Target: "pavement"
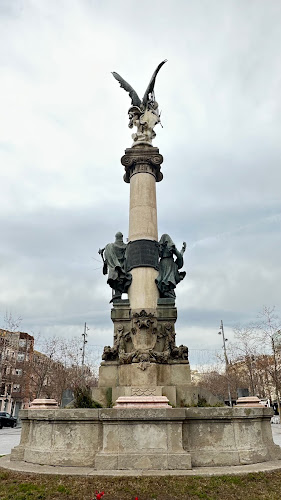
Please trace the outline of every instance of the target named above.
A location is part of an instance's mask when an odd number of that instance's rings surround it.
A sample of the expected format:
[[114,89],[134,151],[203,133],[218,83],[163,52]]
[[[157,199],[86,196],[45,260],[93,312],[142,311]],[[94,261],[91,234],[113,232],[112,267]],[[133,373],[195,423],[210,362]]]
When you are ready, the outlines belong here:
[[3,427],[0,431],[0,456],[2,455],[6,455],[11,453],[11,449],[18,445],[20,441],[21,429],[21,427],[9,428],[11,427]]
[[10,456],[6,455],[0,458],[0,468],[8,469],[14,471],[25,473],[77,476],[93,476],[136,477],[161,476],[165,477],[170,476],[205,476],[238,475],[261,472],[269,472],[281,469],[281,460],[266,462],[255,464],[236,466],[214,467],[208,467],[194,468],[190,470],[99,470],[95,470],[91,467],[62,467],[33,464],[20,461],[10,461]]
[[281,448],[281,424],[271,424],[273,439],[274,443],[279,445]]
[[[130,471],[122,470],[112,471],[114,470],[98,471],[94,470],[90,467],[63,467],[40,465],[17,461],[10,462],[10,455],[11,449],[19,444],[21,428],[16,428],[12,429],[8,428],[0,429],[0,456],[5,455],[0,458],[0,467],[15,471],[32,473],[64,475],[91,476],[139,477],[142,476],[209,476],[232,475],[238,475],[256,472],[266,472],[281,469],[281,460],[238,466],[216,467],[208,467],[194,468],[191,470],[138,470]],[[271,424],[274,443],[281,447],[281,424]]]

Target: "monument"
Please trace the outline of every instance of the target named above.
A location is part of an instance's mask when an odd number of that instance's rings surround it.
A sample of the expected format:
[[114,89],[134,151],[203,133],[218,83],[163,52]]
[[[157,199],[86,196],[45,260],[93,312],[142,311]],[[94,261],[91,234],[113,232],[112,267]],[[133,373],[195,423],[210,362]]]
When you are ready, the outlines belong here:
[[161,167],[163,158],[152,142],[156,135],[154,129],[160,122],[160,115],[154,92],[156,76],[166,61],[162,61],[155,70],[142,100],[128,83],[116,73],[112,74],[130,95],[132,104],[129,110],[129,128],[136,127],[132,147],[127,149],[121,161],[125,168],[124,181],[130,185],[130,211],[128,244],[124,243],[122,232],[116,232],[115,241],[104,246],[99,252],[103,259],[103,272],[112,291],[112,304],[111,317],[114,326],[113,345],[105,347],[100,368],[99,386],[92,395],[106,407],[95,409],[57,409],[43,405],[21,411],[22,430],[20,445],[12,449],[11,460],[0,457],[0,465],[27,471],[29,464],[76,467],[84,467],[85,474],[122,470],[123,474],[138,470],[142,475],[146,470],[156,475],[159,470],[186,471],[194,467],[210,467],[244,465],[281,459],[281,447],[274,445],[270,427],[271,409],[262,407],[212,408],[195,408],[199,390],[191,385],[187,346],[176,346],[176,287],[185,278],[184,263],[185,243],[178,249],[169,235],[164,233],[158,240],[157,219],[156,186],[163,178]]
[[[130,185],[129,231],[128,244],[123,243],[123,233],[117,232],[115,242],[107,244],[105,248],[98,250],[104,261],[103,273],[108,276],[107,283],[112,289],[112,305],[111,318],[114,325],[114,335],[113,346],[105,346],[99,376],[99,388],[93,391],[93,396],[103,404],[108,403],[108,394],[112,392],[113,403],[121,396],[166,396],[172,405],[183,406],[196,402],[196,392],[192,391],[187,346],[176,347],[175,325],[177,318],[176,297],[175,288],[186,275],[182,269],[184,265],[185,242],[179,251],[169,234],[163,234],[158,242],[156,183],[162,182],[163,176],[161,166],[163,158],[158,149],[152,146],[152,141],[156,136],[154,129],[160,122],[159,106],[155,98],[155,83],[157,74],[167,60],[163,60],[157,67],[141,100],[134,89],[117,73],[113,71],[113,76],[128,93],[131,98],[131,105],[128,112],[130,128],[136,127],[136,132],[132,134],[133,143],[131,148],[126,149],[125,155],[120,159],[125,168],[124,181]],[[122,298],[128,293],[128,298]]]

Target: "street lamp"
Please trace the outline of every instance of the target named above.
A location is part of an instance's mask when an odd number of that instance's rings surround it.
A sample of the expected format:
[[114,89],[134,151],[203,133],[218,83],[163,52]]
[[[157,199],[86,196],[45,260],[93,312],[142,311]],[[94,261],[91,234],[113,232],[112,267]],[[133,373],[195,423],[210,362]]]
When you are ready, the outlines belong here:
[[230,386],[229,377],[229,363],[226,350],[226,341],[229,339],[225,338],[224,333],[223,321],[221,319],[220,330],[217,334],[222,335],[225,363],[226,376],[227,376],[228,389],[229,403],[232,408],[232,403]]
[[85,346],[88,341],[86,340],[87,334],[87,332],[89,329],[86,324],[86,322],[85,321],[84,328],[84,333],[82,334],[83,340],[83,347],[79,349],[82,351],[82,373],[84,372],[85,354]]

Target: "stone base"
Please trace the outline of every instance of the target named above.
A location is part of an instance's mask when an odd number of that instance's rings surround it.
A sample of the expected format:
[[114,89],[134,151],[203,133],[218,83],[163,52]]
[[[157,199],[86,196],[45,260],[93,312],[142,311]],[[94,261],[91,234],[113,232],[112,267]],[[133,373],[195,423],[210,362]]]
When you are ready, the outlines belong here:
[[[92,395],[93,399],[99,402],[107,408],[109,405],[108,395],[110,391],[111,400],[110,402],[114,405],[116,401],[119,397],[144,396],[166,396],[173,407],[186,407],[196,405],[198,401],[198,396],[201,397],[202,388],[191,384],[174,386],[176,385],[150,385],[142,386],[129,386],[107,387],[92,388]],[[203,395],[209,403],[213,403],[218,402],[218,399],[205,390],[203,390]]]
[[138,469],[149,470],[187,470],[192,467],[227,466],[250,464],[275,460],[281,460],[281,448],[273,443],[270,421],[273,411],[268,408],[223,408],[131,408],[95,409],[21,410],[20,415],[22,422],[21,444],[12,450],[11,460],[44,465],[82,467],[91,467],[95,470],[134,470]]
[[172,454],[162,453],[138,453],[114,454],[98,453],[96,459],[96,469],[99,470],[180,470],[191,469],[191,458],[189,454],[185,453]]
[[178,469],[191,468],[190,454],[185,451],[182,445],[182,428],[185,410],[175,410],[168,408],[150,408],[115,408],[111,410],[103,410],[103,446],[101,451],[97,453],[95,462],[96,470],[113,469],[153,469],[160,470],[173,468]]
[[99,387],[92,390],[92,397],[106,407],[108,404],[108,389],[112,390],[112,403],[114,404],[118,397],[141,396],[166,396],[173,406],[186,406],[196,404],[199,397],[191,384],[190,367],[189,362],[174,362],[162,364],[154,363],[143,363],[119,364],[116,362],[103,362],[100,367],[99,372]]
[[235,407],[231,408],[190,408],[186,410],[186,418],[183,428],[183,447],[191,453],[192,464],[194,467],[219,466],[258,463],[272,460],[281,459],[281,448],[273,443],[270,422],[270,415],[272,415],[272,409],[263,407],[250,408]]
[[188,362],[154,363],[141,363],[119,364],[116,362],[102,362],[102,363],[99,369],[99,387],[107,387],[130,386],[136,387],[153,385],[160,386],[188,385],[191,383],[190,366]]
[[56,409],[29,409],[20,411],[20,417],[22,420],[21,440],[19,445],[12,450],[11,455],[11,460],[21,460],[32,463],[61,466],[93,466],[95,454],[101,445],[101,429],[99,419],[99,409]]

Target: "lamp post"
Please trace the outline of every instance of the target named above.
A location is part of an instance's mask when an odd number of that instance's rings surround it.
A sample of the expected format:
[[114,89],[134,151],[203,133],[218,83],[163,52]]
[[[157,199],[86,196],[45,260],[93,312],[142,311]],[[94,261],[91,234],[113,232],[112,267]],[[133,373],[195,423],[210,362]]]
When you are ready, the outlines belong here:
[[87,336],[87,332],[89,329],[86,324],[86,322],[85,321],[84,328],[84,333],[82,334],[83,340],[82,348],[79,349],[82,351],[82,373],[84,373],[85,355],[85,346],[87,342],[86,338]]
[[228,388],[229,404],[232,408],[232,403],[230,386],[229,377],[229,363],[226,350],[226,341],[229,340],[225,338],[224,331],[223,322],[221,319],[220,330],[217,334],[222,335],[225,363],[226,376],[227,378]]
[[273,335],[271,339],[273,355],[274,363],[274,371],[275,387],[276,395],[278,410],[279,417],[281,423],[281,414],[280,395],[279,386],[278,373],[277,352],[278,346],[280,349],[280,342],[278,337],[280,336],[281,332],[280,330],[278,330],[275,335]]

